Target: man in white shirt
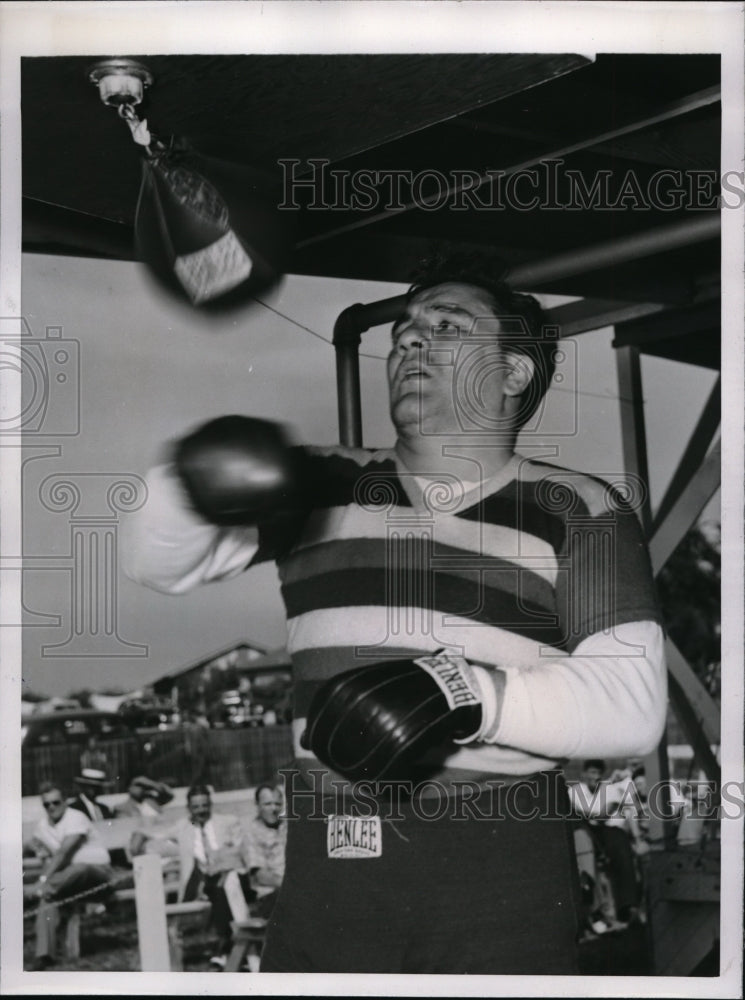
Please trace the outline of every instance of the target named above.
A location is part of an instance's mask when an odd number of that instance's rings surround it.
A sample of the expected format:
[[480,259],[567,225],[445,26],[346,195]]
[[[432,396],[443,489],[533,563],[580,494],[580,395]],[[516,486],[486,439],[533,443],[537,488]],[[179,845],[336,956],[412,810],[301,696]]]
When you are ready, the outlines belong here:
[[[60,917],[60,907],[66,899],[97,886],[104,887],[113,880],[109,854],[91,821],[79,810],[68,808],[61,790],[53,783],[44,783],[40,789],[41,801],[46,814],[37,825],[29,845],[43,861],[43,867],[36,884],[28,889],[28,895],[40,901],[36,921],[36,968],[44,969],[55,962],[57,930]],[[85,897],[89,901],[99,894]]]
[[287,826],[282,814],[283,802],[280,790],[269,783],[259,785],[255,792],[256,814],[247,824],[245,840],[252,887],[257,894],[259,902],[253,911],[258,915],[268,917],[284,877]]

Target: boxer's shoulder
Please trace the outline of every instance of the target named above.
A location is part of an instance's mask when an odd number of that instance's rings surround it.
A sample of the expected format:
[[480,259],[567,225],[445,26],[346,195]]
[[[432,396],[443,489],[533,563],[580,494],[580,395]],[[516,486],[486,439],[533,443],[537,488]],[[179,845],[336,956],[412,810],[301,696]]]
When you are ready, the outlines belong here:
[[628,504],[629,483],[618,475],[613,482],[599,476],[549,463],[526,459],[522,459],[517,477],[521,484],[530,487],[538,503],[546,504],[551,508],[571,509],[575,515],[584,512],[592,518],[616,513]]

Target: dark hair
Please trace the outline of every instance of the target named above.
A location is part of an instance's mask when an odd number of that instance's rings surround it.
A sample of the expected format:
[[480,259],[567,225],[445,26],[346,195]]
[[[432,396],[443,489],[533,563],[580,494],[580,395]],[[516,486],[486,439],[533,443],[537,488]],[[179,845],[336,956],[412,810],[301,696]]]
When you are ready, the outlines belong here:
[[601,771],[605,771],[606,767],[606,762],[602,759],[589,759],[584,762],[583,767],[584,770],[593,769],[598,769]]
[[211,798],[211,790],[206,784],[193,784],[188,790],[186,794],[186,798],[187,804],[194,797],[203,795]]
[[644,765],[638,765],[633,769],[632,774],[632,780],[640,776],[646,776],[646,771]]
[[260,793],[264,790],[269,790],[273,794],[277,793],[278,789],[272,784],[268,782],[264,782],[257,786],[255,793],[255,801],[258,805],[259,801]]
[[64,791],[59,783],[47,780],[44,780],[39,786],[38,794],[42,796],[52,791],[58,791],[64,800],[65,796]]
[[504,323],[499,338],[502,345],[526,356],[534,363],[534,374],[524,394],[523,404],[518,414],[517,427],[521,427],[533,415],[549,387],[554,375],[556,366],[556,339],[544,336],[545,314],[537,299],[530,295],[516,292],[505,282],[506,268],[504,262],[490,250],[475,252],[437,253],[421,261],[412,275],[412,282],[406,294],[408,299],[428,288],[448,282],[473,285],[487,291],[495,302],[495,316],[501,320],[516,319],[517,323]]

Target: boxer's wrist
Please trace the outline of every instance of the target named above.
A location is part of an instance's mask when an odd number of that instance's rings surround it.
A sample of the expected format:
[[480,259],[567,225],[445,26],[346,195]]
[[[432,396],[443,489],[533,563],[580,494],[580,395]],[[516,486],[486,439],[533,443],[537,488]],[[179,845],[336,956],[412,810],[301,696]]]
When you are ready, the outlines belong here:
[[494,735],[497,730],[501,713],[502,699],[505,681],[504,673],[500,670],[492,670],[463,661],[467,666],[469,676],[473,685],[476,689],[481,703],[482,715],[481,723],[477,731],[469,737],[453,741],[460,744],[466,744],[483,741]]

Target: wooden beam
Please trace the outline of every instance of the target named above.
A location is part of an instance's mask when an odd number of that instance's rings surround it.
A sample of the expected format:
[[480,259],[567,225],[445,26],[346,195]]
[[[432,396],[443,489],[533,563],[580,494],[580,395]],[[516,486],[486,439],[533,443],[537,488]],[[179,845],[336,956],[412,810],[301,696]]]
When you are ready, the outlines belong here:
[[[327,276],[331,274],[343,278],[386,281],[407,283],[419,262],[432,253],[432,238],[421,235],[379,232],[374,228],[353,232],[327,242],[303,249],[296,248],[287,269],[288,273],[312,276]],[[691,299],[691,281],[683,273],[667,271],[663,274],[657,269],[647,269],[644,274],[637,270],[633,277],[625,277],[620,287],[617,281],[598,279],[614,290],[589,293],[598,299],[611,296],[630,305],[649,303],[665,304],[670,308],[686,305]],[[517,266],[535,257],[523,247],[517,247],[510,241],[502,242],[500,232],[493,232],[487,241],[491,250],[500,258]],[[452,252],[483,253],[484,243],[462,237],[454,238],[452,234],[446,240]],[[629,317],[623,316],[616,322],[638,318],[635,313]],[[574,276],[580,285],[586,284],[582,276]],[[583,287],[577,294],[588,298]],[[557,285],[573,279],[557,279]],[[550,288],[542,286],[547,293]]]
[[721,737],[721,710],[702,683],[673,641],[667,637],[665,648],[668,671],[675,679],[686,699],[703,732],[707,745],[719,745]]
[[575,302],[545,310],[548,322],[559,326],[561,338],[570,337],[584,333],[663,311],[666,307],[664,303],[650,302],[631,302],[596,299],[582,299]]
[[[637,132],[648,127],[682,116],[717,103],[721,100],[721,88],[717,85],[685,96],[660,107],[645,118],[635,118],[625,126],[619,126],[611,132],[603,133],[595,137],[593,145]],[[535,130],[516,127],[511,124],[502,124],[478,117],[477,112],[463,115],[453,119],[448,123],[465,129],[483,131],[504,137],[515,138],[534,142],[540,139],[552,144],[559,142],[559,135],[537,135]]]
[[[656,122],[665,120],[717,102],[720,98],[719,88],[714,87],[696,93],[664,106],[651,115],[644,115],[633,121],[599,134],[594,134],[557,147],[550,143],[548,148],[522,161],[507,166],[498,171],[504,176],[534,167],[544,161],[562,158],[616,138],[648,127]],[[344,232],[368,226],[372,223],[398,215],[419,207],[418,202],[412,201],[404,205],[374,213],[341,224],[322,233],[316,234],[300,242],[297,246],[302,247],[330,239]],[[484,173],[472,189],[476,190],[483,185],[494,181],[491,173]],[[454,195],[464,188],[464,184],[451,184],[447,192],[448,196]]]
[[659,528],[679,499],[683,491],[705,459],[706,453],[721,422],[721,375],[712,390],[689,440],[683,455],[654,516],[652,527],[653,533]]
[[674,675],[672,671],[668,674],[668,683],[669,701],[683,729],[686,739],[693,751],[693,762],[704,771],[707,777],[713,784],[714,794],[718,796],[718,791],[721,785],[721,769],[716,759],[715,754],[707,740],[705,730]]
[[583,275],[595,271],[718,238],[720,231],[720,221],[717,213],[708,212],[617,238],[567,250],[549,257],[518,265],[506,273],[504,280],[514,288],[524,290],[533,289],[550,282],[579,274]]
[[721,297],[717,295],[706,301],[691,303],[681,308],[667,310],[662,316],[641,317],[618,326],[613,346],[618,347],[632,344],[642,348],[660,341],[680,337],[686,334],[696,334],[704,330],[721,329]]
[[[624,464],[624,469],[640,478],[645,487],[646,494],[639,513],[646,536],[651,526],[651,513],[642,384],[639,351],[635,346],[617,348],[616,357]],[[668,846],[674,842],[674,828],[670,817],[669,766],[667,751],[667,734],[665,730],[657,747],[645,757],[645,769],[649,787],[657,786],[661,791],[660,811],[652,814],[649,820],[649,835],[651,840],[661,842]]]
[[686,533],[690,529],[720,485],[721,479],[721,443],[719,440],[712,448],[697,471],[690,480],[665,518],[657,527],[650,539],[649,545],[652,562],[655,573],[660,571],[672,554]]
[[616,349],[617,374],[619,389],[623,453],[625,470],[637,476],[645,486],[645,498],[640,510],[641,522],[647,536],[651,527],[651,508],[649,498],[649,481],[640,357],[638,348],[631,346]]

